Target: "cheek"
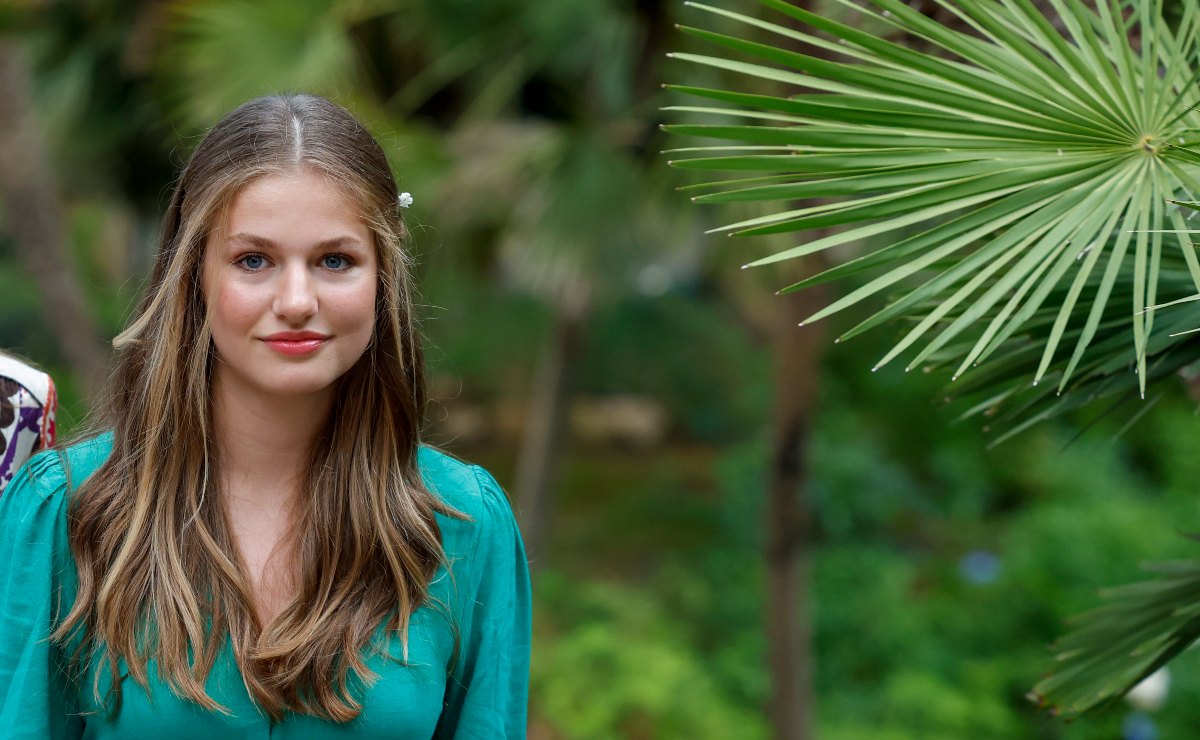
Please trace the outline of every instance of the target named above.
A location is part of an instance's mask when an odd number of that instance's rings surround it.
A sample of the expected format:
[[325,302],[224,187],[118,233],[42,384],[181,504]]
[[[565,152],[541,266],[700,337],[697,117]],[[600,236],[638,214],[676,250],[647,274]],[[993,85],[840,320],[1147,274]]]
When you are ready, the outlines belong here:
[[368,337],[373,333],[376,311],[374,290],[364,289],[331,295],[324,307],[329,316],[333,317],[342,333],[364,334]]
[[222,336],[243,332],[253,326],[261,312],[261,297],[254,292],[229,283],[217,283],[209,294],[212,319],[212,329],[214,336]]

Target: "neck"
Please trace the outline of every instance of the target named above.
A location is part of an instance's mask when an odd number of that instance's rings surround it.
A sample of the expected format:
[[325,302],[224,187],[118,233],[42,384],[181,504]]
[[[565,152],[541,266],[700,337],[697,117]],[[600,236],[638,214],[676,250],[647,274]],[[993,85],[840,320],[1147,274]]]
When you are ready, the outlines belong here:
[[321,427],[326,422],[332,407],[333,392],[325,392],[308,396],[268,396],[257,390],[223,380],[220,371],[214,373],[212,388],[212,424],[219,464],[221,487],[230,495],[247,503],[271,506],[289,504],[296,496],[301,477],[309,462],[311,449]]

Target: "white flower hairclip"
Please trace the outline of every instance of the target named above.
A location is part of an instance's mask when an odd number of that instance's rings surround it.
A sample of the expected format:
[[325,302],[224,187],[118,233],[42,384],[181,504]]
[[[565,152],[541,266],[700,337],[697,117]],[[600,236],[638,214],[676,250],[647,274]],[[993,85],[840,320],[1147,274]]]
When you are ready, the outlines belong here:
[[400,208],[407,208],[411,206],[413,202],[413,198],[411,194],[407,192],[403,192],[399,194],[397,201]]

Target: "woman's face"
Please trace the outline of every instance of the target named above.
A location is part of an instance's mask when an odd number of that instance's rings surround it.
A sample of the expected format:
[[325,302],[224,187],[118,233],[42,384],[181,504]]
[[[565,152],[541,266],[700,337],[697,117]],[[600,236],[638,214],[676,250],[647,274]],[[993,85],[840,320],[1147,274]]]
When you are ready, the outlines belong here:
[[206,246],[203,269],[204,294],[210,307],[212,336],[217,355],[214,381],[224,389],[280,397],[332,393],[335,382],[358,361],[373,337],[378,269],[373,234],[359,216],[355,203],[318,174],[303,169],[293,173],[261,177],[244,188],[232,202],[225,228],[212,231]]

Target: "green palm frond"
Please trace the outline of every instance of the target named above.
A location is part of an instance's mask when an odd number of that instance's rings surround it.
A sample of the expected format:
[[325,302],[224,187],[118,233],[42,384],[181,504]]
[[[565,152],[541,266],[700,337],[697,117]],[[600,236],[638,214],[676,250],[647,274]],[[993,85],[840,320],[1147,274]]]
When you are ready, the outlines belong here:
[[[1081,321],[1061,329],[1060,341],[1076,345],[1087,331],[1090,351],[1080,359],[1049,368],[1042,383],[1026,382],[1040,371],[1044,358],[1044,347],[1061,323],[1061,306],[1081,293],[1095,293],[1104,277],[1094,271],[1081,283],[1062,282],[1049,291],[1039,309],[1028,316],[1020,333],[1004,339],[997,348],[997,357],[950,386],[950,397],[975,400],[960,417],[960,421],[982,414],[988,431],[995,432],[993,446],[1044,420],[1100,403],[1108,409],[1124,409],[1139,415],[1149,408],[1149,403],[1138,404],[1138,387],[1172,379],[1200,357],[1200,334],[1190,333],[1200,325],[1200,303],[1189,298],[1160,310],[1157,321],[1145,344],[1145,372],[1140,374],[1131,347],[1135,339],[1127,308],[1134,300],[1134,266],[1126,265],[1116,276],[1103,310],[1096,314],[1093,326]],[[1159,292],[1171,295],[1189,294],[1192,284],[1187,267],[1177,250],[1164,254],[1158,266]],[[942,363],[952,367],[975,340],[963,339],[933,351],[926,362],[935,367]],[[969,308],[959,308],[947,315],[950,321],[959,320]],[[1060,392],[1063,374],[1071,374],[1065,391]],[[936,311],[937,307],[929,304],[925,310]]]
[[[1161,0],[1045,0],[1057,17],[1053,23],[1029,0],[938,1],[963,30],[945,27],[897,0],[831,1],[858,15],[848,24],[777,0],[759,0],[780,22],[689,2],[760,41],[689,27],[685,33],[726,50],[730,56],[674,54],[756,92],[678,85],[671,88],[706,103],[668,108],[685,121],[665,127],[677,135],[715,140],[672,151],[675,167],[714,173],[712,181],[687,186],[698,203],[762,202],[774,212],[716,230],[742,236],[799,232],[798,245],[751,263],[760,266],[862,242],[867,250],[785,290],[854,277],[850,291],[806,320],[818,321],[876,296],[889,295],[891,302],[842,336],[850,337],[893,320],[908,321],[905,332],[879,366],[906,354],[908,367],[945,368],[954,379],[952,394],[974,401],[963,417],[985,416],[1003,439],[1047,418],[1099,402],[1119,406],[1200,360],[1200,267],[1188,222],[1200,189],[1200,87],[1196,85],[1200,3],[1183,3],[1177,24],[1163,21]],[[1031,694],[1044,705],[1069,713],[1082,712],[1115,699],[1200,637],[1200,565],[1199,561],[1161,565],[1162,579],[1112,591],[1109,605],[1080,618],[1075,632],[1061,640],[1055,669]],[[890,40],[897,34],[917,39],[929,54]]]
[[[1195,151],[1200,116],[1191,106],[1200,100],[1195,71],[1200,8],[1187,2],[1177,28],[1167,27],[1156,4],[1049,0],[1065,30],[1062,34],[1027,0],[940,3],[959,18],[966,32],[944,27],[897,0],[871,0],[872,10],[835,0],[858,14],[858,25],[918,37],[937,54],[917,51],[872,32],[803,10],[781,0],[759,0],[782,17],[778,23],[695,3],[689,5],[778,40],[773,45],[690,27],[684,32],[734,53],[732,57],[676,54],[676,58],[796,91],[796,95],[766,95],[678,85],[672,89],[718,105],[669,107],[677,114],[716,120],[666,126],[677,135],[718,139],[719,143],[673,150],[676,167],[722,172],[715,182],[692,186],[697,203],[779,202],[776,212],[718,229],[740,236],[841,228],[750,264],[765,265],[860,241],[879,247],[784,290],[857,276],[855,288],[806,320],[815,322],[886,291],[892,303],[846,333],[844,339],[898,317],[916,319],[880,366],[908,352],[907,366],[944,365],[956,378],[995,365],[1000,373],[978,387],[1015,394],[1032,379],[1042,396],[1095,395],[1097,382],[1111,388],[1110,365],[1129,367],[1143,396],[1156,358],[1183,338],[1159,339],[1164,320],[1178,331],[1176,311],[1165,319],[1156,306],[1200,291],[1200,261],[1186,236],[1185,214],[1168,200],[1196,200],[1200,179]],[[1140,50],[1131,47],[1128,37],[1141,34]],[[1041,403],[1039,414],[1065,405]],[[806,29],[781,25],[788,18]]]
[[1076,629],[1054,645],[1058,665],[1054,673],[1043,679],[1031,693],[1030,698],[1042,705],[1070,714],[1109,704],[1200,638],[1200,561],[1188,560],[1149,565],[1146,569],[1160,574],[1159,579],[1129,585],[1107,591],[1108,604],[1074,619]]

